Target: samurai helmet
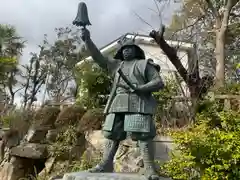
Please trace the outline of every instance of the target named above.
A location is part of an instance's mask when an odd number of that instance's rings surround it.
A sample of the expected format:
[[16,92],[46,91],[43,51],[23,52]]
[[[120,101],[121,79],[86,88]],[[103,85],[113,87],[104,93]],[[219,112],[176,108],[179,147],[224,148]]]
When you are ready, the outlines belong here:
[[130,38],[132,39],[126,37],[127,35],[127,34],[123,36],[122,36],[118,42],[121,46],[116,52],[115,56],[114,54],[114,59],[118,59],[122,60],[124,59],[123,56],[122,52],[124,48],[130,46],[134,46],[136,48],[135,57],[137,59],[145,59],[145,54],[143,50],[137,45],[135,43],[135,39],[137,35],[136,33],[133,38]]

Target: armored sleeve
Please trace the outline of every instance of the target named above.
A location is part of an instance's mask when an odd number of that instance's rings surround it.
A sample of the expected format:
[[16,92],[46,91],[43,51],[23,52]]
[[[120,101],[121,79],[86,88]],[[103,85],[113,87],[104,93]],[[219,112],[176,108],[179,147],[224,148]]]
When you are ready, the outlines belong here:
[[160,68],[157,64],[157,67],[155,64],[151,63],[147,63],[147,65],[145,71],[145,77],[147,81],[147,82],[144,86],[143,84],[142,90],[146,91],[150,91],[152,92],[157,91],[163,88],[164,87],[164,83],[159,73]]
[[147,65],[146,64],[145,74],[145,78],[146,78],[148,82],[153,80],[156,79],[161,79],[162,82],[162,79],[159,73],[160,69],[160,66],[154,63],[152,59],[149,59]]
[[145,75],[148,82],[155,79],[160,78],[161,78],[159,73],[153,65],[148,64],[145,71]]

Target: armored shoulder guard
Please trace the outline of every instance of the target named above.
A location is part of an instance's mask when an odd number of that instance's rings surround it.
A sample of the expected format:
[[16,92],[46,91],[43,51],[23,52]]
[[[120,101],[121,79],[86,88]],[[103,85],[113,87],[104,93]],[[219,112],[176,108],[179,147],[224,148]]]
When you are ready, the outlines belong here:
[[148,60],[147,58],[147,62],[152,65],[156,68],[159,73],[161,69],[159,65],[155,63],[154,62],[153,60],[149,58]]

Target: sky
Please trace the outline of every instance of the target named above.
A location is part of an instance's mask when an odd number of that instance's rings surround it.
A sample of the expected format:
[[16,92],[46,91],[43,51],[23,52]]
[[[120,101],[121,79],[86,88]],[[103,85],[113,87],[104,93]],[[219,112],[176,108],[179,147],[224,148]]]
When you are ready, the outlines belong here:
[[[92,38],[98,47],[100,47],[108,43],[122,35],[128,32],[133,33],[149,34],[152,29],[158,29],[162,20],[165,25],[170,23],[173,12],[179,8],[179,4],[167,2],[170,0],[161,0],[163,1],[159,7],[161,14],[161,19],[159,16],[158,9],[154,0],[86,0],[82,2],[87,3],[89,18],[93,26],[88,27],[91,33]],[[77,0],[0,0],[0,24],[9,24],[15,26],[16,29],[19,35],[27,41],[26,47],[21,58],[21,63],[26,64],[29,60],[30,52],[39,52],[38,46],[43,40],[45,33],[52,42],[56,37],[55,28],[62,27],[71,27],[76,14],[79,1]],[[139,16],[151,25],[151,27],[142,21],[138,16]]]

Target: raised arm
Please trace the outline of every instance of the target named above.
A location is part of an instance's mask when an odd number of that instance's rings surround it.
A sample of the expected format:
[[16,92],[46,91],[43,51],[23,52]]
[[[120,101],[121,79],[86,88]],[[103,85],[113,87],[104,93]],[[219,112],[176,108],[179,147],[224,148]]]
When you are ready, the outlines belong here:
[[102,68],[107,70],[112,69],[113,69],[116,63],[115,64],[114,60],[111,60],[103,56],[99,49],[96,46],[93,42],[90,37],[90,33],[86,28],[82,28],[84,29],[81,29],[81,39],[85,42],[86,46],[87,49],[95,62]]

